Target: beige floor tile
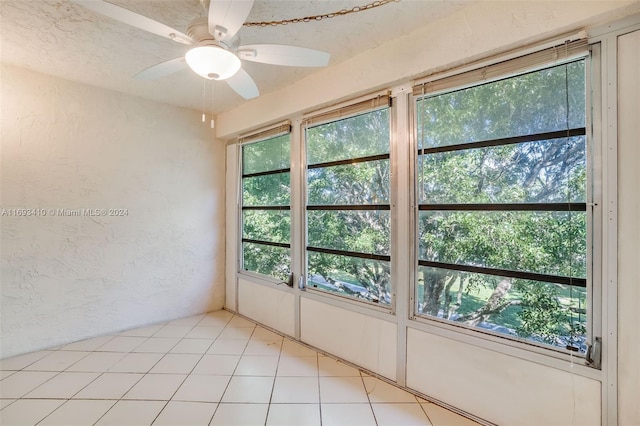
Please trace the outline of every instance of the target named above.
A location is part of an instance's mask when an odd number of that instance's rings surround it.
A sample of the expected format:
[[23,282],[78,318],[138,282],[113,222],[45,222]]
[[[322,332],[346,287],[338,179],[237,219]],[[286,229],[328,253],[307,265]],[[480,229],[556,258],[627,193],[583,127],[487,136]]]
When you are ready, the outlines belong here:
[[320,397],[322,403],[352,403],[369,402],[361,377],[320,377]]
[[39,351],[25,354],[13,357],[0,360],[0,370],[21,370],[26,367],[32,364],[50,354],[54,351]]
[[259,426],[264,425],[267,417],[268,404],[227,404],[221,403],[218,407],[211,422],[210,426]]
[[200,360],[203,355],[193,354],[166,354],[150,371],[150,373],[161,373],[184,374],[189,374]]
[[72,400],[66,402],[43,420],[38,426],[79,426],[92,425],[106,413],[117,401],[113,400],[96,400],[92,401],[86,400]]
[[200,326],[207,326],[222,327],[226,326],[229,321],[231,317],[226,317],[216,316],[209,314],[204,317],[201,320],[197,325]]
[[284,337],[280,335],[262,327],[257,326],[251,336],[251,340],[264,340],[271,341],[280,340]]
[[25,395],[24,398],[38,399],[51,398],[63,398],[67,399],[71,397],[98,377],[100,373],[66,372],[62,372]]
[[74,396],[73,399],[119,399],[137,383],[143,376],[143,374],[125,373],[104,373]]
[[15,401],[17,400],[15,399],[0,399],[0,410],[4,408],[9,405]]
[[332,358],[320,356],[318,359],[319,371],[319,376],[334,377],[360,377],[360,371],[346,364]]
[[36,399],[30,400],[24,399],[16,401],[0,411],[0,425],[11,426],[34,425],[40,421],[65,402],[64,400],[44,399]]
[[220,327],[194,326],[188,333],[185,337],[190,338],[216,339],[224,328]]
[[231,379],[221,401],[228,403],[268,403],[270,400],[274,377],[252,377],[234,376]]
[[95,424],[102,426],[110,425],[113,426],[146,426],[150,425],[167,403],[163,401],[119,401]]
[[214,341],[213,339],[194,339],[187,338],[183,339],[169,351],[172,353],[197,354],[205,354],[210,347]]
[[120,352],[127,353],[132,351],[148,339],[144,337],[122,336],[117,336],[108,342],[97,349],[97,351],[104,352]]
[[345,425],[354,426],[376,426],[376,422],[373,413],[372,409],[369,403],[348,404],[325,404],[321,404],[322,426],[341,426]]
[[25,368],[25,370],[34,371],[62,371],[74,364],[81,359],[89,354],[90,352],[61,351],[51,352],[52,353]]
[[229,321],[228,325],[232,327],[252,327],[257,325],[253,322],[247,319],[243,318],[239,316],[235,316]]
[[163,354],[168,352],[182,339],[178,338],[169,338],[151,337],[133,350],[132,353],[161,353]]
[[240,359],[240,356],[234,355],[204,355],[193,370],[193,374],[229,375],[233,374]]
[[3,380],[0,385],[0,398],[19,398],[42,384],[59,373],[53,372],[25,371],[20,371]]
[[363,380],[371,403],[375,403],[379,402],[384,403],[416,403],[417,401],[416,397],[412,394],[378,379],[373,377],[364,377]]
[[124,358],[125,354],[118,352],[93,352],[69,367],[66,371],[96,372],[103,372],[107,371],[117,363]]
[[152,325],[146,326],[124,331],[118,335],[121,336],[134,337],[150,337],[154,334],[164,326],[163,324],[156,324]]
[[192,373],[184,382],[173,397],[173,400],[184,401],[213,402],[219,402],[221,399],[230,380],[231,376],[196,375]]
[[233,375],[246,376],[270,376],[272,377],[276,375],[276,371],[278,367],[278,363],[279,357],[275,356],[258,356],[246,355],[241,357],[236,369]]
[[320,408],[319,404],[271,404],[269,408],[266,425],[269,426],[320,426]]
[[246,327],[238,328],[227,326],[222,331],[216,339],[229,340],[248,340],[250,339],[255,327]]
[[114,338],[114,336],[108,335],[106,336],[101,336],[84,340],[79,341],[62,346],[60,349],[66,351],[93,351],[105,344]]
[[128,391],[122,399],[156,400],[170,400],[173,395],[185,379],[187,375],[171,374],[147,374]]
[[318,377],[318,359],[316,356],[308,357],[287,357],[281,356],[279,362],[277,373],[278,376],[295,376]]
[[169,325],[165,325],[153,335],[153,337],[176,338],[182,338],[188,334],[194,326],[183,326]]
[[242,355],[247,344],[249,340],[226,340],[216,339],[208,350],[207,354],[234,355]]
[[197,314],[199,315],[195,315],[187,317],[176,319],[171,321],[166,325],[175,326],[187,326],[192,327],[198,324],[205,316],[205,314]]
[[432,403],[422,403],[421,406],[426,413],[433,426],[478,426],[479,424],[458,414]]
[[274,403],[313,403],[317,404],[320,402],[319,397],[318,378],[306,377],[276,377],[271,402]]
[[207,426],[211,420],[218,405],[213,403],[170,401],[164,408],[153,424],[153,426],[176,426],[180,425],[199,426]]
[[317,357],[317,352],[305,346],[291,340],[285,338],[282,348],[281,356],[296,357],[303,356],[308,357],[313,356]]
[[151,353],[129,353],[117,363],[110,368],[109,372],[143,373],[147,373],[163,356],[163,354]]
[[243,355],[254,355],[275,356],[279,356],[282,344],[282,341],[267,341],[256,340],[252,341],[249,341]]
[[371,404],[376,418],[378,426],[427,426],[431,425],[420,404],[416,403],[379,403]]
[[16,373],[16,371],[0,370],[0,380],[2,380],[10,376],[11,375]]

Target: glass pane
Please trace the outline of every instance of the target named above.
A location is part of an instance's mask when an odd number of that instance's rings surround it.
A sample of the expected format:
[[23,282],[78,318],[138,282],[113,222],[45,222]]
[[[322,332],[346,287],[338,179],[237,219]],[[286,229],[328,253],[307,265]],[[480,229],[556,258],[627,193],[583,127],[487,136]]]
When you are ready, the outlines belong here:
[[307,286],[324,290],[339,294],[386,305],[391,304],[390,281],[390,267],[389,262],[372,260],[313,252],[308,252],[308,271]]
[[345,211],[320,211],[315,210],[307,212],[308,228],[308,246],[347,251],[385,255],[389,255],[390,215],[389,211],[373,211],[367,210]]
[[286,169],[290,167],[290,151],[289,134],[280,136],[251,144],[244,145],[242,150],[243,160],[243,175],[273,170]]
[[419,259],[447,263],[452,263],[540,273],[554,275],[586,278],[586,212],[485,211],[421,211],[419,215]]
[[420,196],[422,204],[505,203],[521,203],[586,202],[586,164],[585,137],[572,137],[500,146],[429,154],[419,157],[419,184],[422,188]]
[[[419,148],[425,148],[443,146],[553,131],[585,126],[585,93],[584,60],[573,63],[558,66],[502,80],[417,100],[418,138]],[[568,84],[570,93],[566,94]]]
[[280,173],[247,178],[243,178],[243,206],[286,206],[290,205],[290,172]]
[[290,249],[250,243],[243,243],[243,269],[249,271],[271,276],[286,282],[290,273]]
[[389,204],[390,173],[389,168],[389,159],[322,168],[308,169],[308,205],[334,205],[339,204],[346,205],[350,204],[355,205]]
[[418,267],[417,310],[424,315],[432,316],[478,328],[563,348],[569,345],[576,347],[584,354],[586,350],[587,295],[585,288],[548,283],[537,281],[525,280],[427,267]]
[[243,238],[266,241],[285,243],[289,243],[290,239],[290,211],[253,210],[245,210],[243,213]]
[[309,165],[326,162],[363,157],[368,156],[388,153],[390,136],[389,125],[389,109],[385,108],[341,120],[331,122],[306,129],[306,139],[307,161]]

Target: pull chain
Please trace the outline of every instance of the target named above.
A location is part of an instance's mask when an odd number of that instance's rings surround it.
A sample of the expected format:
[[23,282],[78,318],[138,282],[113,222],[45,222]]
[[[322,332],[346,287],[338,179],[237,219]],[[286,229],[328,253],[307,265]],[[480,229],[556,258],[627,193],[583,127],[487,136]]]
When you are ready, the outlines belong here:
[[205,108],[206,90],[206,81],[207,80],[203,79],[202,98],[202,122],[203,124],[206,120]]
[[212,130],[215,126],[214,117],[214,90],[215,86],[214,84],[214,80],[211,80],[211,117],[210,126]]

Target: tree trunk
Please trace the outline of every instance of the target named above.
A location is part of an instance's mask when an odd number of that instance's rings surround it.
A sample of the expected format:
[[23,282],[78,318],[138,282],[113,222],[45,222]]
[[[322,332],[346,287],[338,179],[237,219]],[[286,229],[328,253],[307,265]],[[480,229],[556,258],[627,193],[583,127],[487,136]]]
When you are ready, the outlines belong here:
[[455,276],[451,276],[446,279],[446,283],[444,289],[444,294],[443,319],[450,319],[450,312],[451,304],[453,297],[450,291],[452,286],[455,282]]
[[502,299],[504,298],[512,286],[512,279],[503,279],[498,284],[489,298],[486,304],[479,309],[460,318],[460,321],[472,326],[476,326],[481,322],[485,321],[490,315],[498,313],[502,311],[507,307],[511,305],[511,303],[504,303]]
[[424,300],[423,313],[425,313],[433,316],[437,316],[440,309],[440,300],[445,284],[446,276],[446,272],[435,272],[430,274],[425,274],[424,281]]

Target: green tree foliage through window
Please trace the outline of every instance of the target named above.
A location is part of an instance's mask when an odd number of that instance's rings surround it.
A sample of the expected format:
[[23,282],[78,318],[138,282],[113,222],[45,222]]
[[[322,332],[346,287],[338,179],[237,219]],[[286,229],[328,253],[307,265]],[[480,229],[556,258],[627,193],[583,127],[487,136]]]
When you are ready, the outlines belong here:
[[286,134],[242,146],[242,269],[274,277],[285,282],[290,274],[290,246],[291,234],[290,197],[290,134]]
[[555,346],[584,352],[587,315],[586,285],[587,271],[587,174],[585,116],[585,60],[574,62],[453,92],[420,98],[416,101],[418,152],[418,191],[420,206],[417,226],[418,240],[417,311],[425,315]]
[[371,302],[387,305],[391,304],[390,251],[390,227],[389,108],[382,108],[352,117],[306,128],[307,176],[307,258],[308,286],[315,288]]

